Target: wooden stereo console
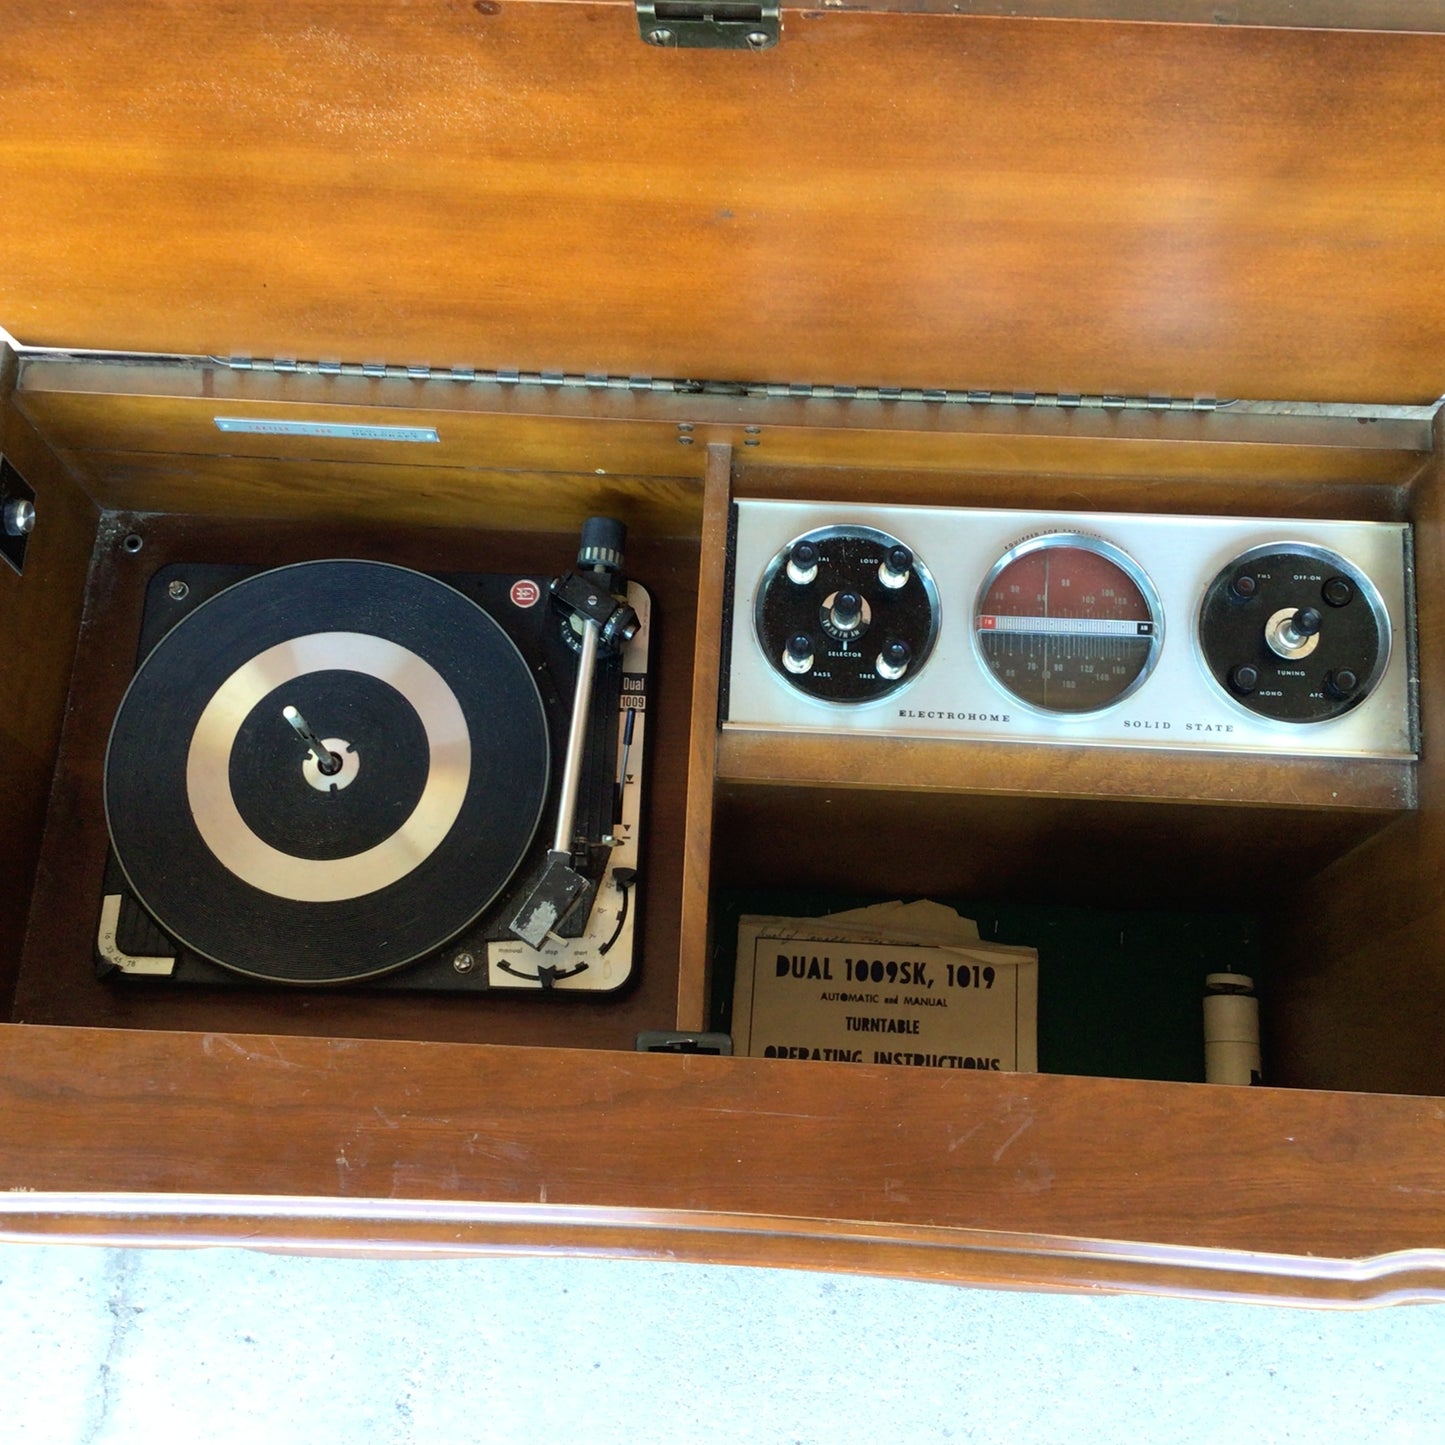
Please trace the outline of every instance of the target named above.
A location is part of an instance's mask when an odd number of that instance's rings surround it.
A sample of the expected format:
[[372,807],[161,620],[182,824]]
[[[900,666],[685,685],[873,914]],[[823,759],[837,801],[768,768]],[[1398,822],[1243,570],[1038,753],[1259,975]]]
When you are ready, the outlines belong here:
[[[1365,4],[1197,6],[889,4],[769,11],[751,43],[702,11],[674,32],[611,0],[369,6],[310,0],[231,7],[116,0],[75,13],[27,0],[8,6],[0,92],[1,249],[0,480],[0,1048],[0,1237],[418,1253],[539,1250],[856,1270],[1000,1285],[1131,1289],[1345,1304],[1445,1296],[1445,768],[1436,743],[1445,719],[1445,475],[1435,400],[1445,389],[1445,10],[1426,25]],[[106,744],[139,661],[150,580],[179,565],[267,568],[344,557],[436,574],[561,575],[590,515],[627,525],[627,570],[651,596],[634,977],[593,995],[119,982],[95,964],[108,855]],[[1391,640],[1322,680],[1331,709],[1359,687],[1391,700],[1384,742],[1309,750],[1264,727],[1258,747],[1160,746],[1150,737],[778,725],[729,702],[737,634],[734,517],[764,499],[862,519],[872,509],[976,509],[1069,518],[1268,518],[1297,529],[1383,523],[1403,560],[1376,612]],[[637,1051],[639,1033],[724,1029],[736,915],[895,896],[1149,923],[1150,957],[1106,986],[1062,954],[1041,968],[1040,1011],[1055,1041],[1138,1032],[1203,930],[1226,915],[1248,934],[1264,1012],[1265,1087],[1210,1087],[1184,1069],[1043,1047],[1036,1075]],[[1165,618],[1165,649],[1188,640],[1193,604]],[[1218,682],[1220,717],[1257,718]]]

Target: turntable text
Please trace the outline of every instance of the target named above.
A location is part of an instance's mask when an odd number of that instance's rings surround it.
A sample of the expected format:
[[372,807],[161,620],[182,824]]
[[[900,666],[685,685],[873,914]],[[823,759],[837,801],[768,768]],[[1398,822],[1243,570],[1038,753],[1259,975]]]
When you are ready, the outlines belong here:
[[[926,963],[919,960],[874,960],[849,958],[842,959],[843,981],[882,983],[931,989],[934,985],[929,977]],[[831,956],[788,955],[776,954],[776,979],[790,977],[797,980],[837,981]]]

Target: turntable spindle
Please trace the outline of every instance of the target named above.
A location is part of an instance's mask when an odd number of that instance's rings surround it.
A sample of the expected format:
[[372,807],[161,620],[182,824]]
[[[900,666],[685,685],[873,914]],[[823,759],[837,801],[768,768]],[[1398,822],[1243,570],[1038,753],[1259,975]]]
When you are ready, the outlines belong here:
[[283,715],[315,759],[318,770],[323,776],[331,777],[340,772],[343,766],[343,760],[327,748],[309,726],[304,718],[294,706],[288,705],[282,709]]

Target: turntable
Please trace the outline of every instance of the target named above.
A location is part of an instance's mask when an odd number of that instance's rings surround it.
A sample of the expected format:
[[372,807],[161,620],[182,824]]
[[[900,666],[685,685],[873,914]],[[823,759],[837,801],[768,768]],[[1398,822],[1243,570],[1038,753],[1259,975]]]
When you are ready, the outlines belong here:
[[585,523],[576,570],[555,579],[483,574],[426,574],[386,563],[332,558],[265,570],[212,564],[167,566],[150,579],[142,629],[140,664],[115,718],[105,764],[105,803],[111,842],[97,942],[99,972],[108,977],[213,984],[275,984],[433,990],[613,991],[633,974],[650,596],[622,574],[625,527],[608,518]]

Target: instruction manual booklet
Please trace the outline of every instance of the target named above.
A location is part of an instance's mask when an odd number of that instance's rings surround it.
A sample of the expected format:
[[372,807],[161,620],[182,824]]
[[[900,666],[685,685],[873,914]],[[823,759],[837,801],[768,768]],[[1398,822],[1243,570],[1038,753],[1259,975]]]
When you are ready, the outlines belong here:
[[1037,1067],[1037,950],[982,942],[975,924],[943,905],[925,902],[884,904],[816,918],[745,916],[740,919],[732,1029],[735,1052],[740,1055],[940,1068],[1034,1072]]

